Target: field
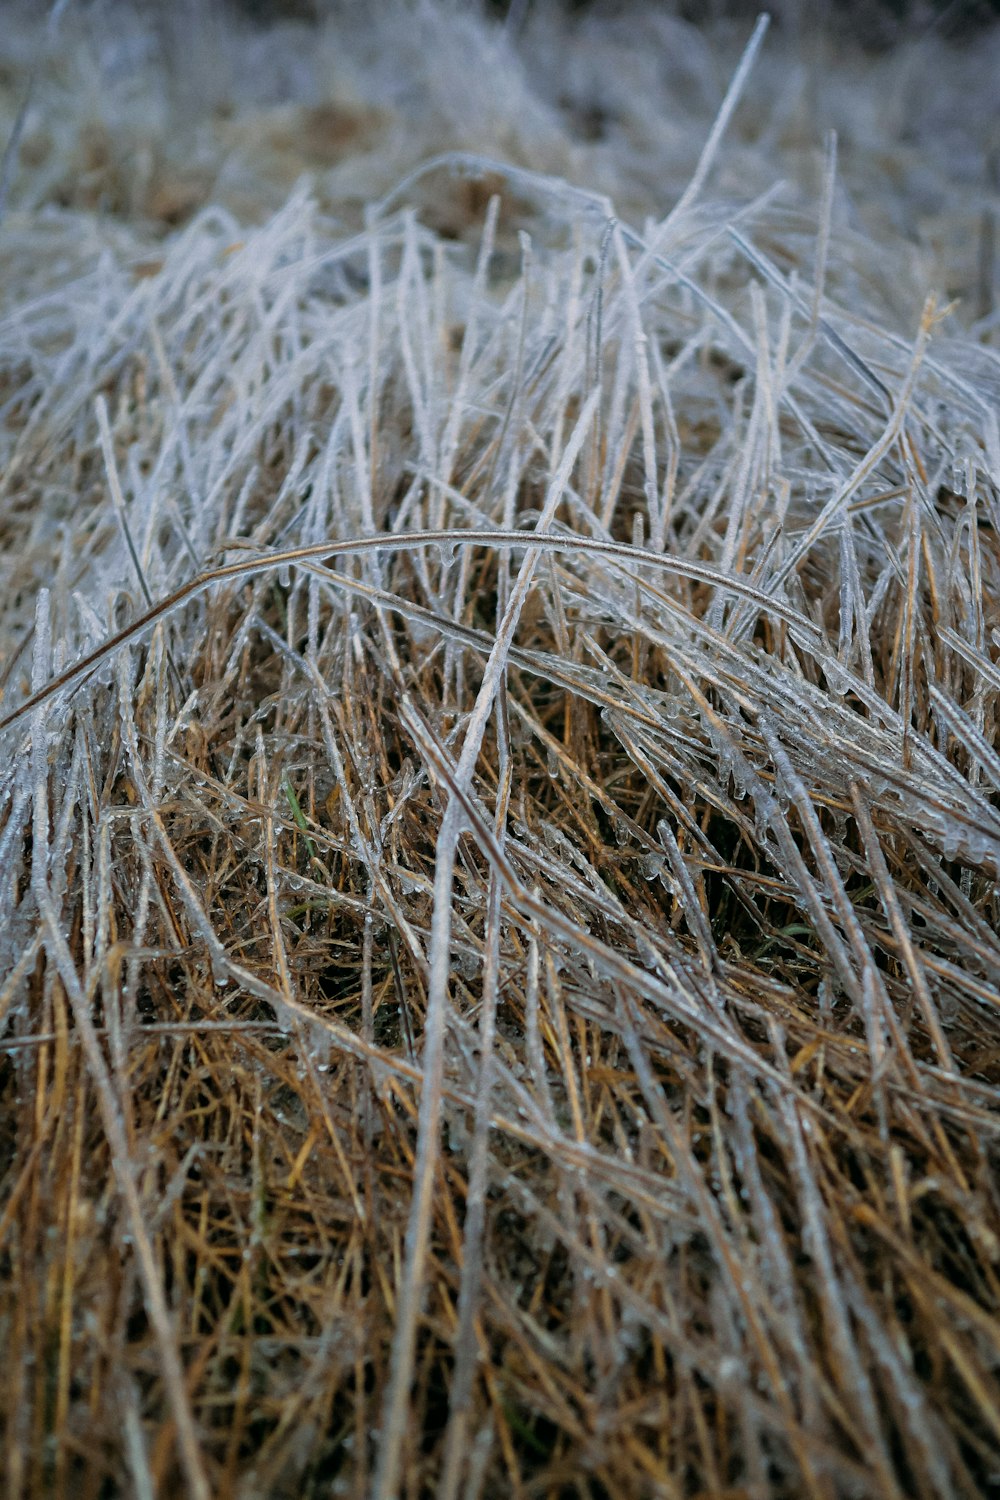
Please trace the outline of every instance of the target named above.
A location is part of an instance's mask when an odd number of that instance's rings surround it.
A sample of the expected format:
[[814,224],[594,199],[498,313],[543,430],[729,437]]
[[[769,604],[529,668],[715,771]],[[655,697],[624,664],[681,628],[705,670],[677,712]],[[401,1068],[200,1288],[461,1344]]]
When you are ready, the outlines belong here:
[[9,1497],[427,1500],[967,1500],[1000,1494],[1000,312],[997,307],[1000,26],[952,35],[931,19],[868,51],[844,32],[720,16],[699,27],[652,3],[612,11],[403,2],[274,20],[190,4],[125,8],[103,3],[7,8],[0,51],[0,856],[0,1471]]

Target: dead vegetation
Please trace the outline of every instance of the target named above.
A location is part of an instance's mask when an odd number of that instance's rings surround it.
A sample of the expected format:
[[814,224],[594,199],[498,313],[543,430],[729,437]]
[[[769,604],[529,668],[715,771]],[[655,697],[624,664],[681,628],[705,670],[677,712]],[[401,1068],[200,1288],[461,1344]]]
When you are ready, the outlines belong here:
[[[832,146],[817,208],[719,202],[706,190],[713,140],[685,196],[640,233],[564,182],[452,155],[343,234],[304,188],[257,230],[208,207],[152,250],[108,231],[72,248],[54,222],[5,222],[4,255],[32,286],[0,323],[5,757],[0,808],[0,1246],[4,1481],[11,1496],[368,1497],[978,1497],[1000,1485],[1000,1199],[997,1180],[1000,990],[1000,456],[989,336],[938,342],[934,303],[907,339],[851,299],[865,268],[835,225]],[[439,188],[446,213],[485,179],[477,249],[436,233],[409,205]],[[32,272],[46,245],[74,274]]]

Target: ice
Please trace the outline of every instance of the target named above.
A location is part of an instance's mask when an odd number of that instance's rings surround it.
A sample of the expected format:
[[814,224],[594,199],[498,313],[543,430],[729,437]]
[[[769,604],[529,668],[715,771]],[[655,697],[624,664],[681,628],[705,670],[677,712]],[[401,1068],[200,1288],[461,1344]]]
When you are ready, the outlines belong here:
[[[715,1382],[720,1427],[747,1445],[714,1481],[698,1470],[701,1436],[680,1422],[674,1468],[702,1489],[717,1481],[801,1491],[800,1453],[831,1483],[848,1426],[868,1458],[890,1407],[916,1423],[915,1379],[885,1340],[893,1303],[876,1275],[851,1284],[865,1203],[842,1216],[836,1119],[909,1152],[915,1076],[879,1028],[914,1020],[920,1108],[933,1138],[940,1108],[962,1169],[986,1125],[968,1011],[985,993],[1000,825],[967,751],[997,725],[992,532],[993,359],[986,323],[932,367],[961,310],[919,355],[923,277],[875,231],[865,191],[852,229],[859,175],[884,171],[871,144],[895,139],[873,94],[813,80],[851,135],[842,191],[830,148],[820,203],[810,186],[807,77],[773,68],[727,143],[710,123],[695,142],[688,107],[717,106],[722,58],[703,31],[641,4],[624,28],[589,12],[579,48],[558,50],[559,7],[514,5],[502,43],[464,76],[425,43],[494,37],[483,15],[411,6],[405,67],[380,47],[297,60],[338,98],[371,81],[378,127],[292,192],[285,169],[309,130],[288,102],[252,136],[237,96],[203,127],[231,143],[210,190],[277,193],[258,213],[207,207],[182,228],[74,204],[79,174],[44,224],[28,204],[4,220],[2,478],[12,586],[3,655],[12,703],[105,641],[138,565],[162,611],[140,643],[110,648],[94,670],[22,720],[34,752],[2,772],[0,930],[13,1029],[47,1025],[55,979],[36,983],[37,895],[54,901],[86,994],[95,995],[122,942],[127,986],[216,1013],[195,1045],[142,1047],[181,1059],[176,1098],[190,1100],[190,1066],[233,1107],[231,1143],[261,1131],[264,1162],[294,1162],[310,1078],[327,1086],[339,1039],[359,1053],[344,1098],[324,1100],[353,1170],[368,1157],[396,1264],[378,1333],[397,1409],[381,1388],[365,1406],[365,1437],[415,1432],[427,1309],[451,1307],[466,1240],[460,1158],[484,1142],[493,1288],[476,1304],[476,1351],[498,1348],[496,1308],[523,1286],[499,1199],[531,1204],[522,1250],[559,1250],[530,1340],[570,1369],[605,1458],[628,1430],[641,1468],[644,1437],[621,1406],[654,1330],[681,1387]],[[357,1227],[323,1136],[289,1234],[275,1202],[273,1267],[289,1266],[287,1322],[294,1333],[297,1269],[320,1234],[336,1266]],[[130,1141],[187,1128],[150,1064],[120,1034],[99,1043],[128,1090]],[[752,1291],[774,1364],[803,1395],[797,1445],[763,1374],[740,1400],[739,1361],[760,1368],[727,1264]],[[400,981],[429,1026],[422,1081],[405,1053],[368,1062],[370,999],[394,1022]],[[478,990],[496,954],[496,1096],[474,1136],[468,1107],[490,1006]],[[910,515],[920,514],[912,724],[899,707]],[[441,824],[453,776],[493,830],[493,842]],[[332,954],[365,976],[362,1004],[330,1000],[321,980]],[[123,553],[99,465],[101,435],[136,549]],[[218,1189],[238,1203],[255,1170],[227,1146]],[[115,1214],[115,1198],[85,1153],[78,1197]],[[474,1361],[472,1412],[494,1442],[509,1392],[492,1411]],[[225,1017],[269,1017],[289,1041],[226,1035]],[[63,1063],[42,1045],[13,1054],[22,1098],[37,1067]],[[807,1378],[823,1362],[842,1373],[833,1420]],[[411,175],[386,150],[423,159],[457,128],[472,138]],[[597,102],[599,143],[567,138],[566,119]],[[427,83],[436,102],[432,132],[399,104]],[[885,1149],[871,1153],[874,1198],[895,1211]],[[253,1117],[243,1078],[296,1104]],[[859,794],[889,871],[866,870]],[[916,1320],[932,1370],[950,1367],[929,1319]],[[68,134],[73,92],[62,81],[48,118]],[[310,807],[307,837],[280,792],[284,777]],[[915,958],[887,930],[894,886]],[[307,1439],[316,1406],[306,1365],[297,1389]],[[19,194],[45,193],[46,166],[12,178]],[[488,137],[537,171],[478,156]],[[922,174],[939,147],[916,111]],[[855,1374],[874,1363],[883,1402],[868,1401]],[[483,1461],[481,1493],[502,1479],[506,1453]],[[204,1175],[207,1211],[242,1230]],[[849,871],[874,892],[854,909],[842,888]],[[761,924],[802,938],[797,951],[761,940]],[[941,221],[963,225],[944,169]],[[792,124],[795,181],[775,186]],[[824,1267],[788,1263],[805,1237]],[[177,1328],[201,1328],[178,1287]],[[457,1219],[441,1219],[440,1192],[458,1189]],[[492,731],[504,691],[512,745]],[[203,1390],[178,1382],[204,1426]],[[939,1381],[933,1415],[959,1410]],[[699,1235],[696,1262],[666,1252]],[[495,598],[520,606],[498,631]],[[286,559],[312,545],[308,574]],[[374,921],[401,935],[392,955]]]
[[39,590],[36,600],[35,615],[35,634],[32,658],[32,690],[36,692],[44,686],[50,674],[52,654],[51,591],[44,587]]
[[474,950],[458,946],[453,953],[453,967],[465,981],[470,983],[479,977],[482,971],[482,957]]

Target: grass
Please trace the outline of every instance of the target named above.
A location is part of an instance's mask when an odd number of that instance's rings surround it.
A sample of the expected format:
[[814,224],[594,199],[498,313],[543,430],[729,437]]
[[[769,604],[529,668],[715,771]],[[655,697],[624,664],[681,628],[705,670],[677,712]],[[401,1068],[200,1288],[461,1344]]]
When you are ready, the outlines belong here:
[[[1000,1197],[997,1190],[1000,1060],[1000,577],[995,317],[979,300],[974,326],[880,263],[902,244],[888,230],[868,248],[841,210],[836,143],[829,142],[814,195],[721,191],[742,110],[761,111],[750,80],[762,27],[700,128],[670,213],[630,219],[576,163],[554,172],[496,28],[477,20],[473,37],[524,115],[507,160],[486,160],[474,135],[375,146],[364,213],[336,175],[298,189],[253,224],[223,202],[240,157],[215,161],[217,195],[169,225],[140,210],[121,123],[103,163],[122,209],[44,200],[63,180],[52,164],[15,176],[0,236],[0,475],[4,560],[0,805],[0,1399],[4,1484],[16,1496],[632,1496],[772,1500],[990,1495],[1000,1472]],[[50,92],[56,133],[72,114],[72,56],[55,40],[36,87]],[[732,34],[679,31],[692,63]],[[855,58],[842,85],[869,99],[868,65]],[[631,145],[621,142],[625,197],[638,191]],[[866,171],[843,167],[866,212]]]

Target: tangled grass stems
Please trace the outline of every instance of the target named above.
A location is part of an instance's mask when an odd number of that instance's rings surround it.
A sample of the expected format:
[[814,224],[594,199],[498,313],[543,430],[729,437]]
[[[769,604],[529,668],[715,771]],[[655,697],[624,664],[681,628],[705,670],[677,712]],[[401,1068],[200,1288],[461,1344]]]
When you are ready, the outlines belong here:
[[[939,1497],[989,1494],[1000,1466],[1000,1197],[997,1192],[1000,942],[998,449],[985,346],[967,337],[958,374],[931,303],[906,339],[857,287],[868,266],[836,214],[835,146],[827,145],[816,212],[765,192],[739,203],[707,197],[722,134],[710,129],[691,192],[640,234],[550,175],[489,164],[472,246],[421,223],[412,205],[453,191],[454,150],[344,229],[302,188],[254,230],[205,207],[136,268],[136,244],[61,249],[60,271],[8,303],[0,329],[5,581],[0,834],[0,1241],[5,1481],[12,1494],[422,1495]],[[0,251],[20,263],[54,230],[7,216]]]

